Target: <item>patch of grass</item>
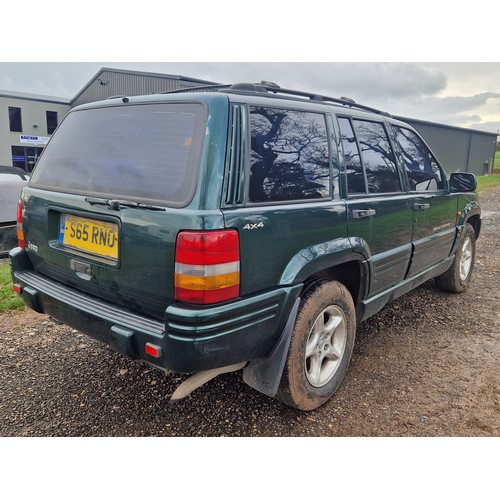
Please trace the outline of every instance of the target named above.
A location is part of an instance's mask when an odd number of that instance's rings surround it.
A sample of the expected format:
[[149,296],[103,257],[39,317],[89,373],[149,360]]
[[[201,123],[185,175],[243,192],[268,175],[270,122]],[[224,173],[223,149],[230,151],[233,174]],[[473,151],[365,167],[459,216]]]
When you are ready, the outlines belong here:
[[4,264],[0,264],[0,314],[13,310],[24,310],[25,306],[23,301],[12,289],[12,283],[10,273],[10,265],[6,263]]
[[476,177],[477,183],[477,191],[479,192],[492,187],[500,186],[500,174],[493,174],[495,175],[482,176],[478,176]]

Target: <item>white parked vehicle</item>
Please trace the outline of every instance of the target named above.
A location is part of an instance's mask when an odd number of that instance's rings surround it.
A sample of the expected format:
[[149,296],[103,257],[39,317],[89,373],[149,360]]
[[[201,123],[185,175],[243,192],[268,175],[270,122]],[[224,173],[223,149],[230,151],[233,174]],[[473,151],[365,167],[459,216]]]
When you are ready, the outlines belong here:
[[11,249],[17,246],[16,221],[17,206],[21,190],[26,185],[28,178],[27,173],[20,168],[0,166],[0,257],[6,256]]

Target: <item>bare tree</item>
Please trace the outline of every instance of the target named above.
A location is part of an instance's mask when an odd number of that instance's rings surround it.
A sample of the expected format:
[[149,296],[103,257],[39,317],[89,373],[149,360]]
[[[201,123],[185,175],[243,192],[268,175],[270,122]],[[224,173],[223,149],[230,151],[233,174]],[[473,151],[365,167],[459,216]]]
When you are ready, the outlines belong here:
[[250,199],[254,201],[317,198],[323,197],[329,193],[330,165],[326,128],[323,116],[318,114],[256,107],[251,109],[252,136],[251,141],[251,170]]

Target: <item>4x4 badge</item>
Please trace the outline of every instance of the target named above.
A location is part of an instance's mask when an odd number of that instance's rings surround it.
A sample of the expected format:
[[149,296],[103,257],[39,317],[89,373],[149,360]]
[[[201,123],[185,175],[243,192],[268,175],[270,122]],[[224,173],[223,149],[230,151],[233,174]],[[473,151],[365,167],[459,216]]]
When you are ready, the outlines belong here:
[[264,227],[264,223],[262,221],[258,223],[251,223],[253,224],[248,223],[242,228],[245,230],[250,230],[262,228]]

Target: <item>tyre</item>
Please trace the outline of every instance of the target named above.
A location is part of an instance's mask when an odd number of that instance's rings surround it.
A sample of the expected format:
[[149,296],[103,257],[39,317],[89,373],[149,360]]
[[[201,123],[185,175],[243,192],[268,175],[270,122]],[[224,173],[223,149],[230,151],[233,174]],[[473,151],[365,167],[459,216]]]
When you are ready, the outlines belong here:
[[461,235],[456,254],[452,265],[446,272],[436,277],[435,282],[440,289],[447,292],[460,293],[466,289],[471,277],[474,265],[476,242],[476,236],[473,228],[470,224],[466,224]]
[[355,307],[351,296],[345,285],[334,281],[324,281],[308,291],[302,299],[292,334],[288,354],[278,392],[276,397],[284,403],[294,408],[307,411],[315,409],[329,400],[339,387],[346,373],[351,357],[355,339],[356,325]]

